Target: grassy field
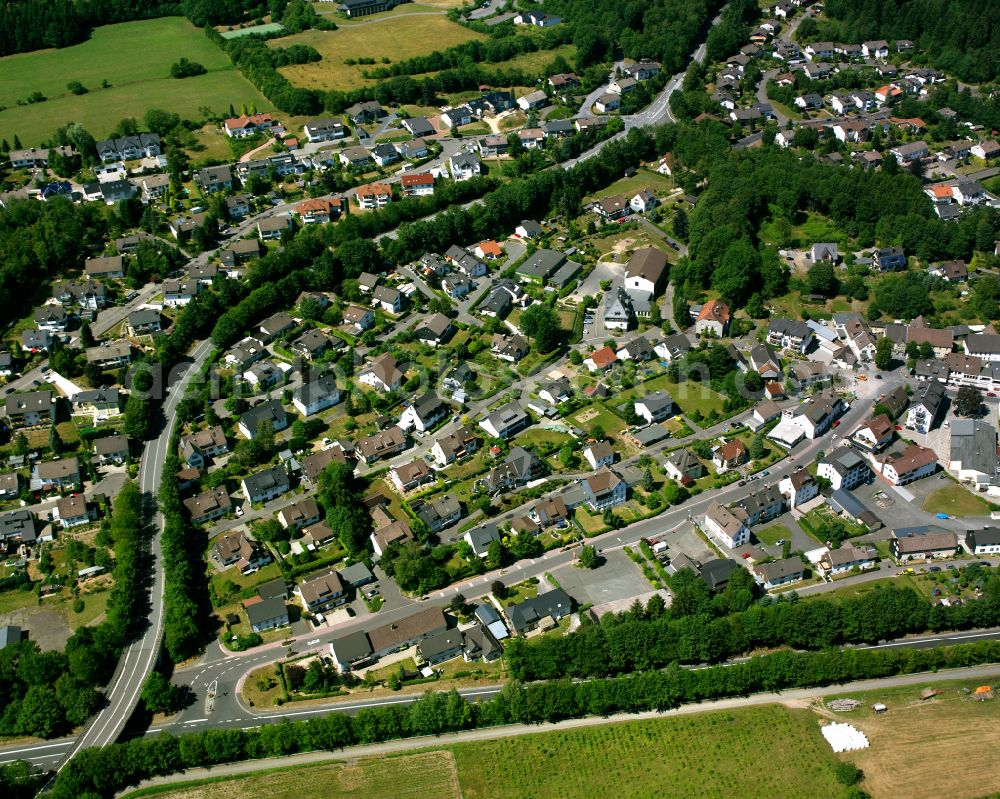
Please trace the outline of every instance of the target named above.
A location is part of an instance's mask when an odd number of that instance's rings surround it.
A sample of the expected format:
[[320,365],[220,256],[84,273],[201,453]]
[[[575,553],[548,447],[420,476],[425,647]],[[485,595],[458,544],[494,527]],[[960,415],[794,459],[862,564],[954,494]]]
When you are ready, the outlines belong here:
[[754,530],[755,537],[761,542],[768,545],[775,545],[778,540],[791,540],[792,536],[792,532],[786,526],[779,524],[775,524],[759,530]]
[[[192,24],[178,16],[96,28],[90,40],[74,47],[13,55],[0,59],[0,105],[7,107],[0,114],[0,134],[11,140],[15,132],[26,146],[37,144],[52,134],[56,128],[72,121],[81,122],[97,139],[108,134],[123,117],[141,118],[148,108],[165,108],[188,118],[201,118],[200,108],[205,107],[224,113],[230,105],[254,104],[260,111],[271,105],[233,66],[226,55]],[[170,66],[182,56],[202,64],[209,73],[179,81],[169,76]],[[44,102],[21,107],[15,103],[37,90],[49,98]],[[79,81],[91,91],[79,96],[69,93],[65,85],[71,80]],[[111,85],[109,89],[100,88],[105,78]]]
[[541,50],[531,53],[525,53],[507,61],[489,65],[490,68],[506,71],[516,69],[531,73],[540,73],[542,69],[554,61],[557,56],[562,55],[571,65],[575,58],[575,44],[566,44],[552,50]]
[[275,770],[244,777],[207,779],[188,783],[176,788],[145,789],[127,794],[131,797],[156,795],[177,799],[254,799],[265,796],[269,799],[299,799],[303,796],[313,796],[325,799],[352,799],[358,796],[391,796],[395,799],[461,799],[454,758],[449,751],[433,751],[395,757],[369,759],[347,764],[333,764]]
[[608,796],[624,799],[655,797],[737,797],[744,799],[780,797],[836,797],[844,794],[833,777],[835,758],[821,736],[813,713],[772,706],[736,712],[703,714],[667,719],[626,723],[570,731],[533,735],[453,747],[464,799],[493,799],[497,797],[580,799]]
[[989,504],[960,485],[951,483],[944,488],[936,490],[927,496],[923,506],[923,510],[930,513],[944,513],[956,516],[984,516],[989,514],[990,510]]
[[[375,83],[361,74],[373,66],[348,65],[343,62],[348,58],[370,57],[379,62],[384,56],[394,62],[444,49],[467,41],[486,38],[449,20],[444,16],[409,16],[386,14],[351,25],[346,23],[334,31],[308,31],[275,41],[272,46],[284,47],[297,43],[309,44],[322,54],[323,60],[317,63],[285,67],[281,70],[295,85],[313,88],[348,90]],[[430,10],[419,5],[408,4],[397,9],[411,13]]]
[[649,170],[641,169],[634,176],[620,179],[601,191],[586,197],[584,202],[610,196],[621,195],[630,198],[643,189],[649,188],[659,197],[663,197],[674,190],[674,184],[671,178]]
[[[925,702],[918,699],[922,686],[884,690],[851,697],[863,700],[863,706],[854,712],[836,714],[837,720],[851,723],[867,735],[871,743],[870,748],[844,756],[863,770],[865,777],[861,787],[875,799],[906,797],[910,799],[933,799],[946,796],[952,799],[971,799],[1000,791],[1000,770],[989,766],[1000,740],[1000,705],[996,699],[982,702],[973,701],[967,693],[983,683],[976,682],[935,683],[939,695]],[[871,709],[873,702],[884,702],[889,711],[877,716]]]
[[837,601],[856,598],[875,591],[890,587],[900,589],[911,588],[923,596],[928,597],[933,584],[924,577],[913,575],[901,575],[897,577],[889,577],[868,582],[844,586],[818,594],[808,596],[830,601]]

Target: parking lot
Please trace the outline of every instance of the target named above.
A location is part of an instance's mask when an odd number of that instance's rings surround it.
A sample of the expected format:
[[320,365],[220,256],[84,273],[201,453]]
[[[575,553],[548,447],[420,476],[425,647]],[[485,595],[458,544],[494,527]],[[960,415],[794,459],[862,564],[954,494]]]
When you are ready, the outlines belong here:
[[561,587],[580,604],[591,603],[596,605],[628,599],[650,591],[650,586],[635,563],[631,561],[623,550],[610,550],[602,554],[603,561],[596,572],[579,568],[571,564],[558,569],[553,575],[558,581]]

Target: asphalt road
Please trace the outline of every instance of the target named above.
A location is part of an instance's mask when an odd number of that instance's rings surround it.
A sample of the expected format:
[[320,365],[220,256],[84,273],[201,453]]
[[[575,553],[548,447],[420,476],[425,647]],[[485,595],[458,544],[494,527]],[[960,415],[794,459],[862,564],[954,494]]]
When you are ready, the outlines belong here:
[[[156,664],[159,655],[163,620],[164,577],[161,565],[160,535],[164,524],[163,516],[157,511],[150,546],[154,564],[152,584],[149,595],[150,609],[147,627],[141,638],[127,647],[123,654],[113,679],[106,693],[107,701],[104,707],[90,722],[68,750],[64,752],[65,762],[82,748],[93,746],[101,747],[115,741],[135,708],[144,683]],[[148,501],[155,501],[162,477],[164,463],[168,454],[176,407],[191,377],[197,373],[203,361],[212,351],[211,340],[205,340],[194,350],[192,362],[172,387],[163,405],[163,411],[167,421],[158,437],[146,443],[139,472],[139,486]]]
[[[904,685],[918,685],[937,681],[1000,675],[1000,665],[909,675],[883,680],[872,680],[837,686],[757,694],[705,703],[691,703],[663,714],[655,712],[575,719],[557,724],[527,725],[471,731],[472,740],[483,740],[551,729],[562,726],[573,727],[591,726],[634,718],[648,718],[772,703],[819,697],[833,692],[860,691]],[[295,710],[288,707],[281,711],[253,714],[244,713],[242,717],[226,720],[192,719],[181,725],[166,725],[150,728],[148,735],[166,732],[174,734],[224,728],[248,728],[286,720],[302,720],[335,712],[354,714],[363,708],[409,704],[419,698],[421,693]],[[50,768],[66,754],[74,744],[74,739],[64,739],[37,745],[13,747],[0,750],[0,765],[22,759],[44,768]],[[862,649],[897,648],[925,648],[974,642],[980,640],[1000,640],[1000,629],[916,637],[858,648]],[[356,747],[343,751],[352,758],[385,753],[384,747],[403,749],[426,746],[427,739],[416,738],[368,747]],[[481,701],[491,698],[502,690],[498,684],[458,690],[468,701]],[[267,761],[255,761],[239,766],[250,771],[269,767]],[[443,736],[435,741],[449,743],[454,736]],[[213,767],[211,774],[218,776],[221,770]],[[180,781],[178,774],[165,782]],[[289,765],[289,758],[282,758],[281,765]],[[183,779],[193,779],[193,772],[188,772]]]

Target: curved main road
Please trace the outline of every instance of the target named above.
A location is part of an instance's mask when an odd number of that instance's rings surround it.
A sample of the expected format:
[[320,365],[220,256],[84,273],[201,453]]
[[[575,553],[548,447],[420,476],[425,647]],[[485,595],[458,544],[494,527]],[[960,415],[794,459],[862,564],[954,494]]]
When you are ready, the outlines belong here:
[[[107,693],[107,702],[104,708],[92,719],[65,754],[63,764],[81,749],[94,746],[102,747],[116,740],[136,706],[145,681],[156,665],[160,649],[164,611],[164,577],[161,563],[160,537],[164,524],[163,515],[157,511],[151,528],[150,553],[153,565],[153,577],[149,595],[150,610],[147,627],[141,638],[131,644],[125,649]],[[212,350],[211,340],[205,340],[194,350],[192,362],[186,365],[183,375],[170,386],[163,408],[166,421],[159,436],[145,444],[139,472],[139,487],[150,502],[154,501],[162,480],[164,463],[169,452],[170,440],[174,425],[176,408],[185,391],[192,376],[197,374],[202,364]]]

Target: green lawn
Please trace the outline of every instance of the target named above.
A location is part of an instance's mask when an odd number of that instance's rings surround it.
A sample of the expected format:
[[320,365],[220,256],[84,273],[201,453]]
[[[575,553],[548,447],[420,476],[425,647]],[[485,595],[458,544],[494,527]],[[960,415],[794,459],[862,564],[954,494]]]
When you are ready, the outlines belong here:
[[[0,132],[10,141],[16,133],[25,146],[35,145],[52,135],[56,128],[71,122],[79,122],[97,138],[105,137],[125,116],[140,119],[149,108],[163,108],[189,119],[201,119],[203,106],[224,114],[231,104],[238,109],[245,104],[264,111],[272,106],[236,69],[225,54],[200,31],[180,16],[96,28],[89,42],[58,50],[43,50],[0,58],[0,104],[8,107],[0,113]],[[170,77],[170,65],[183,55],[209,69],[205,75],[179,80]],[[15,103],[37,89],[50,99],[21,107]],[[79,96],[68,93],[66,83],[76,79],[91,91]],[[106,90],[100,86],[106,78],[112,86]]]
[[[199,109],[206,106],[219,113],[227,111],[231,103],[238,109],[244,104],[255,105],[258,110],[270,108],[268,101],[235,69],[228,57],[199,30],[180,16],[98,27],[87,42],[72,47],[13,55],[0,59],[0,105],[7,107],[0,114],[0,133],[11,141],[15,133],[26,146],[38,144],[58,127],[73,121],[83,124],[97,139],[107,135],[123,117],[141,118],[149,108],[162,108],[192,119],[202,118]],[[177,81],[169,76],[170,66],[182,56],[204,65],[209,73]],[[49,98],[45,102],[17,107],[16,102],[37,90]],[[69,93],[65,84],[73,79],[82,83],[90,92],[79,96]],[[105,79],[112,85],[108,89],[100,88]]]
[[622,195],[630,198],[643,189],[648,188],[661,197],[673,191],[675,187],[673,180],[669,177],[647,169],[639,169],[634,176],[620,179],[604,189],[585,198],[585,202],[591,200],[617,195]]
[[989,504],[960,485],[949,482],[947,486],[930,493],[923,504],[923,510],[930,513],[945,513],[956,516],[984,516],[989,514],[990,510]]
[[785,526],[780,524],[775,524],[762,529],[754,529],[754,536],[761,542],[768,545],[776,545],[778,540],[791,540],[792,534],[791,530]]
[[584,430],[588,431],[596,425],[603,427],[605,434],[615,433],[623,430],[626,426],[623,420],[601,403],[593,403],[593,404],[575,413],[568,418],[570,422]]
[[621,799],[736,797],[744,799],[839,797],[845,794],[834,778],[836,758],[820,734],[816,716],[807,710],[768,706],[738,711],[701,714],[530,735],[453,747],[464,799],[492,799],[502,797],[578,799],[611,796]]
[[839,601],[845,599],[853,599],[890,586],[898,589],[911,588],[924,597],[929,597],[933,586],[926,578],[913,575],[900,575],[851,585],[847,585],[817,594],[809,595],[808,599],[821,598],[831,601]]

